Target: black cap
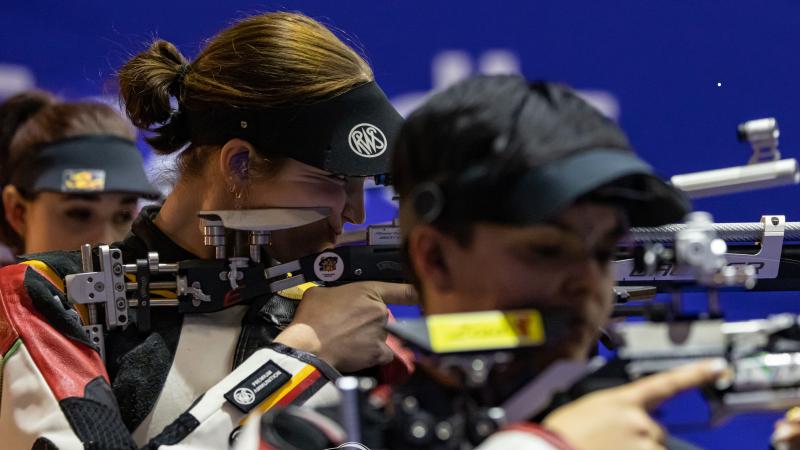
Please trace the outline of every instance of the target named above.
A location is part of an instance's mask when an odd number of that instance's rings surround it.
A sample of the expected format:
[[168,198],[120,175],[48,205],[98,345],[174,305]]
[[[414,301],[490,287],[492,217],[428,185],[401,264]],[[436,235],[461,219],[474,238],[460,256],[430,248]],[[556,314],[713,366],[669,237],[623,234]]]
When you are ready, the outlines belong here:
[[144,171],[142,156],[133,141],[116,136],[93,134],[73,137],[50,144],[38,151],[35,156],[23,161],[15,170],[10,180],[11,184],[27,192],[38,192],[47,191],[69,193],[128,193],[149,198],[157,198],[162,194],[150,184]]
[[424,221],[456,224],[461,220],[527,225],[551,220],[565,208],[582,198],[612,203],[624,209],[635,227],[681,221],[691,205],[683,194],[660,179],[648,164],[636,156],[622,130],[568,87],[541,81],[530,83],[518,76],[484,76],[465,80],[433,96],[405,122],[401,133],[394,176],[401,194],[410,193],[417,216]]
[[335,97],[306,105],[258,110],[254,109],[218,109],[210,111],[180,111],[186,116],[192,143],[221,145],[233,138],[241,138],[253,144],[259,151],[291,158],[335,174],[350,176],[373,176],[387,173],[394,140],[403,122],[402,118],[376,83],[371,81]]

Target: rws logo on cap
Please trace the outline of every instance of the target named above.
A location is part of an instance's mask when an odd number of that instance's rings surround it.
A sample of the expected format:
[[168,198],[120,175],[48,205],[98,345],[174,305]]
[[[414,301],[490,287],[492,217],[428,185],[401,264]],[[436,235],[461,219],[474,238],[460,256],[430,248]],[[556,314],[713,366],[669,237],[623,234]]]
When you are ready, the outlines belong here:
[[348,142],[351,150],[361,157],[370,158],[377,157],[384,153],[387,148],[387,139],[383,132],[377,127],[368,123],[360,123],[351,129],[348,136]]

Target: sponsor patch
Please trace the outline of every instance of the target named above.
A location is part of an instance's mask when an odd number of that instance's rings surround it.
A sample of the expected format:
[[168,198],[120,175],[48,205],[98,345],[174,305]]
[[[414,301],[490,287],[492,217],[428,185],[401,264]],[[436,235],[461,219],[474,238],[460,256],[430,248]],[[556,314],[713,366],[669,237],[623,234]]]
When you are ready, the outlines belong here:
[[268,361],[244,380],[229,391],[224,396],[228,401],[245,414],[263,401],[270,395],[285,385],[291,379],[291,375],[272,361]]
[[105,190],[105,184],[106,174],[104,170],[82,169],[65,169],[62,174],[62,192],[96,192]]
[[315,275],[322,281],[330,282],[338,280],[342,275],[344,271],[344,263],[342,259],[338,254],[331,252],[324,252],[316,257],[313,267]]

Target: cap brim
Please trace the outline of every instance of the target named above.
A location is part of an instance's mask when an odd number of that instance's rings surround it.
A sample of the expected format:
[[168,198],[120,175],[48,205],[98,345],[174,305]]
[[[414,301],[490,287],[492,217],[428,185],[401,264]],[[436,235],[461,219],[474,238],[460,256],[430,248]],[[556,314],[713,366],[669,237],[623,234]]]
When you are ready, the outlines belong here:
[[523,177],[511,196],[511,204],[515,205],[516,222],[533,223],[549,219],[580,198],[591,195],[591,198],[615,203],[625,210],[632,226],[652,226],[680,222],[692,206],[683,193],[665,182],[654,174],[652,168],[631,152],[617,149],[594,149],[576,153],[533,170]]
[[233,138],[240,138],[248,141],[266,154],[287,157],[338,175],[355,176],[374,176],[388,173],[393,144],[403,122],[402,116],[398,113],[379,86],[373,81],[356,87],[335,97],[311,103],[264,109],[216,109],[205,111],[184,111],[193,143],[221,145]]
[[691,209],[690,201],[684,194],[657,176],[650,174],[631,174],[616,179],[589,192],[586,197],[592,200],[614,204],[624,209],[626,213],[631,226],[638,227],[649,227],[682,222],[685,216]]
[[37,158],[36,173],[31,175],[31,183],[27,188],[34,192],[47,191],[80,194],[113,193],[127,193],[148,198],[157,198],[162,195],[148,180],[144,170],[142,157],[133,142],[113,136],[98,136],[81,137],[61,142],[42,150]]
[[332,173],[350,176],[372,176],[388,173],[394,143],[404,120],[393,106],[380,88],[373,82],[348,92],[346,101],[339,104],[331,101],[332,114],[327,114],[329,142],[322,168]]

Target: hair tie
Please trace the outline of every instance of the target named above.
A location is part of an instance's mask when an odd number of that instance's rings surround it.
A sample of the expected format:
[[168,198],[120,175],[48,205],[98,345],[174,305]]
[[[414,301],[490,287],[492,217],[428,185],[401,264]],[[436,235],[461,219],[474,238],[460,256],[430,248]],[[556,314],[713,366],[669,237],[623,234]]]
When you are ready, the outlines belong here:
[[177,70],[176,74],[174,79],[170,85],[170,92],[177,98],[182,91],[184,79],[189,69],[189,64],[182,64]]

